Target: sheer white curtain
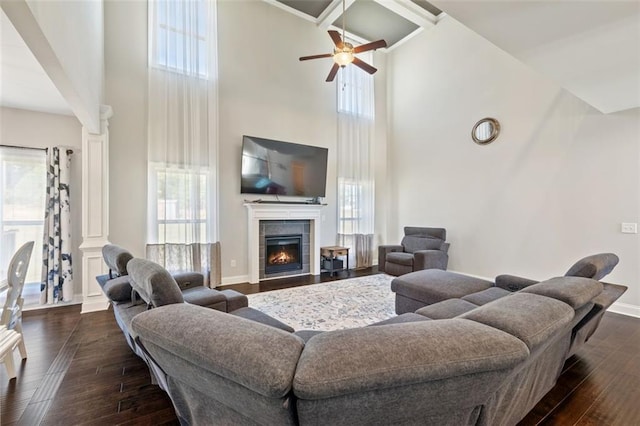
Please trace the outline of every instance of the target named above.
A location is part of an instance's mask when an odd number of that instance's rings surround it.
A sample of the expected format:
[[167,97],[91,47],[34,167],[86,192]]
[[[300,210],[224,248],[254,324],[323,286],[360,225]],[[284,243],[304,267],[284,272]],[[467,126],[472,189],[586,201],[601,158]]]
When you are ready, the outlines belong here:
[[[213,258],[208,262],[192,259],[185,263],[182,259],[188,259],[192,253],[210,252],[219,257],[219,250],[201,249],[193,250],[193,245],[210,245],[217,239],[217,79],[216,2],[203,0],[150,0],[149,5],[148,136],[148,239],[147,256],[172,271],[184,270],[191,265],[204,265],[202,270],[207,278],[220,259]],[[159,253],[175,253],[175,256],[155,255]],[[170,251],[162,246],[172,244]]]
[[[373,76],[352,65],[348,65],[338,73],[337,95],[338,105],[338,130],[337,153],[338,165],[337,169],[338,179],[338,244],[350,248],[350,263],[358,268],[371,266],[373,262],[374,206],[375,186],[373,168],[374,92]],[[372,63],[372,54],[359,56],[366,62]]]

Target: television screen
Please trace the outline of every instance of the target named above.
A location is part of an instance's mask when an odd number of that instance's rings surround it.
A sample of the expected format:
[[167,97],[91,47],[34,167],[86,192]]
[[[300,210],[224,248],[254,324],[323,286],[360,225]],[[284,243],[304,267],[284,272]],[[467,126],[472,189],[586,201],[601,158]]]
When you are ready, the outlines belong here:
[[268,194],[288,196],[325,197],[328,148],[324,148],[247,136],[243,136],[241,175],[241,193],[246,194]]

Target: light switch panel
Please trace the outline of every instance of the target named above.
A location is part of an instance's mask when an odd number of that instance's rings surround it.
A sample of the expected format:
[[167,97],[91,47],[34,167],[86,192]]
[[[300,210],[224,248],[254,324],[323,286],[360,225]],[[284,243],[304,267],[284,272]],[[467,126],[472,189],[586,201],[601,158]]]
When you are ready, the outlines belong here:
[[637,223],[622,223],[621,226],[621,233],[637,234]]

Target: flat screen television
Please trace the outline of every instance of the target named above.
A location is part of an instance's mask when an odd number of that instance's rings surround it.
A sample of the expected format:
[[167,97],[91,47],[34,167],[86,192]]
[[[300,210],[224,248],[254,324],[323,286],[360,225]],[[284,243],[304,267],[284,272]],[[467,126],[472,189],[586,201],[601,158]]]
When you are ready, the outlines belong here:
[[314,197],[325,197],[328,149],[324,148],[254,137],[243,135],[241,175],[241,194],[269,194],[287,196]]

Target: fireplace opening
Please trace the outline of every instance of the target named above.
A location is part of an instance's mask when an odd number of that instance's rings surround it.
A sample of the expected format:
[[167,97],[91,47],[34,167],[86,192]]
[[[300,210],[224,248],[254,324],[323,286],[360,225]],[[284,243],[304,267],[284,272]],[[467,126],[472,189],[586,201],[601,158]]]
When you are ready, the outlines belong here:
[[297,270],[302,270],[302,235],[278,235],[274,236],[265,236],[265,274],[271,274],[279,272]]

